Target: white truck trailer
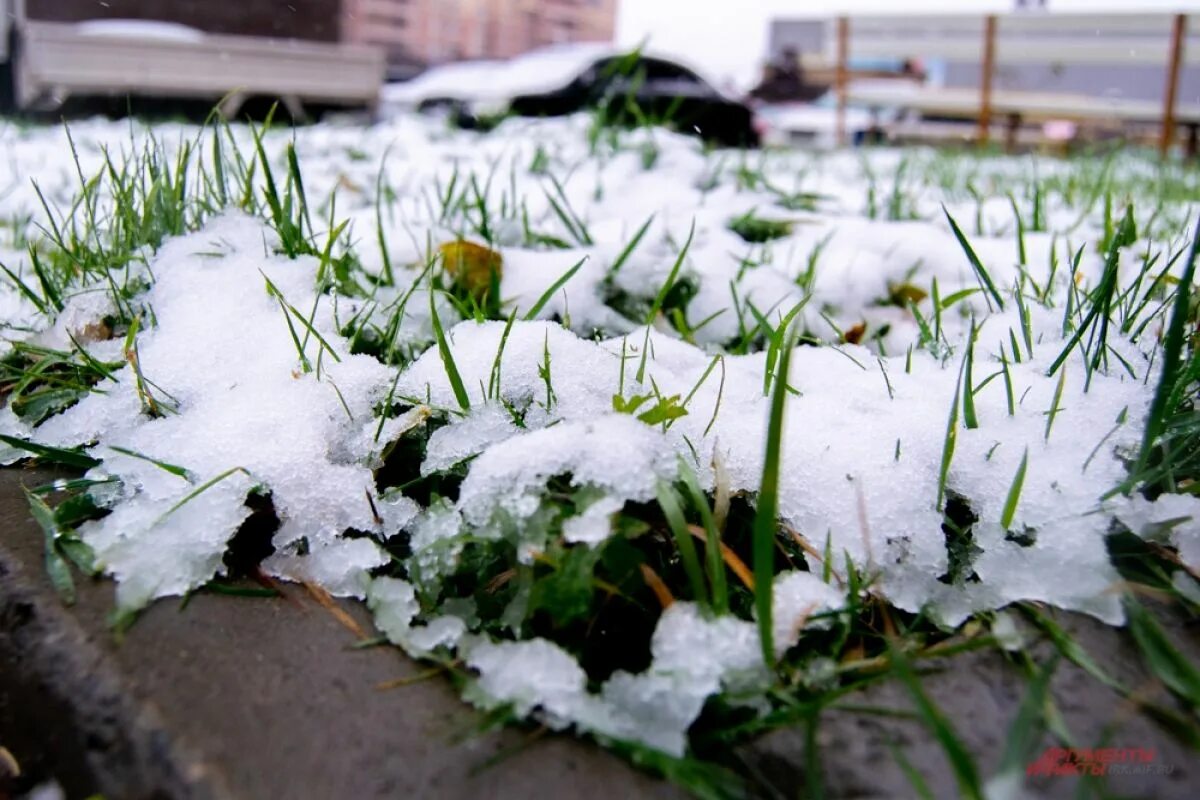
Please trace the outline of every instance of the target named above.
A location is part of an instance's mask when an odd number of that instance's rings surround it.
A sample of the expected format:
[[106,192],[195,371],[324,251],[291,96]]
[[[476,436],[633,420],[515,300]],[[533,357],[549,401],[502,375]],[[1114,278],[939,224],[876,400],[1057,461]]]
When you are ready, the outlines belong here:
[[[309,106],[375,109],[386,68],[383,51],[367,46],[245,36],[211,34],[177,24],[129,20],[101,20],[72,23],[49,22],[27,19],[20,0],[0,0],[0,81],[8,80],[7,94],[13,111],[53,111],[73,96],[134,96],[158,98],[181,98],[210,101],[227,117],[235,116],[248,98],[265,97],[281,102],[295,119],[303,119]],[[0,87],[0,103],[5,99],[6,89]]]

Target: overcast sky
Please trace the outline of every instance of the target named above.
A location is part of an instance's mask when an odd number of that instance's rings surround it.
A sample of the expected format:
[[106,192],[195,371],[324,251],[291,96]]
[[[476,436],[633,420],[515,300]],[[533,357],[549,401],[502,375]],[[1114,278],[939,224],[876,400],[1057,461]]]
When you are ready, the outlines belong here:
[[[1011,10],[1013,0],[620,0],[617,25],[618,43],[632,46],[646,38],[657,48],[687,56],[690,61],[706,69],[709,75],[720,80],[732,78],[742,85],[752,83],[765,56],[769,19],[780,17],[825,17],[833,14],[918,12],[967,13]],[[1112,11],[1179,11],[1200,12],[1200,0],[1047,0],[1051,10],[1072,13]]]

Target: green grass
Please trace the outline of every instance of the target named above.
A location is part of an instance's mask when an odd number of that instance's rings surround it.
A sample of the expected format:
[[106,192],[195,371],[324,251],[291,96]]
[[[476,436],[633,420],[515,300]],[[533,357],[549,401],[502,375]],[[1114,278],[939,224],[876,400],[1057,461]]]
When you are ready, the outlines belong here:
[[442,326],[435,302],[436,292],[430,291],[430,316],[439,352],[447,377],[456,400],[462,411],[467,411],[471,408],[470,400],[464,385],[445,332]]
[[[711,614],[754,620],[773,682],[754,713],[732,696],[713,699],[692,731],[690,754],[678,760],[623,741],[605,745],[701,797],[770,796],[779,790],[737,757],[737,748],[774,729],[795,727],[803,734],[806,794],[820,795],[823,731],[829,710],[916,721],[940,750],[960,796],[983,796],[986,778],[923,668],[982,648],[1026,674],[1026,696],[1005,736],[998,776],[1019,776],[1045,736],[1065,737],[1049,684],[1056,662],[1033,660],[1034,649],[1001,654],[982,614],[953,630],[890,606],[872,566],[837,551],[825,531],[797,531],[825,550],[802,546],[779,519],[782,444],[790,362],[796,345],[837,347],[803,326],[809,322],[842,339],[852,323],[820,304],[816,277],[831,259],[828,235],[794,257],[799,300],[770,307],[733,281],[726,319],[739,321],[733,341],[708,341],[708,320],[688,324],[689,278],[682,269],[698,234],[694,223],[662,282],[635,297],[616,287],[636,283],[634,259],[657,217],[650,215],[620,247],[600,288],[608,307],[646,328],[640,350],[621,351],[621,385],[612,407],[673,436],[698,413],[692,402],[721,367],[716,402],[704,433],[712,432],[727,388],[744,398],[735,359],[761,352],[766,448],[757,492],[747,495],[703,484],[699,442],[649,503],[630,503],[612,518],[613,537],[595,549],[566,543],[561,527],[598,498],[569,475],[550,476],[531,528],[545,543],[531,562],[519,559],[512,541],[466,538],[456,571],[441,590],[478,610],[482,631],[499,637],[544,635],[573,653],[596,684],[615,670],[643,670],[662,603],[644,576],[653,573],[671,597],[697,601]],[[869,218],[945,220],[978,285],[952,292],[896,276],[879,303],[913,320],[917,347],[936,356],[890,375],[880,352],[876,390],[900,401],[926,369],[959,367],[938,464],[936,506],[948,516],[960,444],[1009,422],[997,412],[1001,387],[1008,418],[1020,415],[1030,368],[1060,349],[1046,372],[1058,381],[1046,415],[1044,439],[1065,440],[1072,410],[1061,406],[1070,358],[1081,350],[1088,388],[1101,373],[1144,382],[1159,369],[1153,400],[1126,478],[1112,493],[1194,492],[1200,472],[1195,266],[1200,227],[1189,248],[1178,246],[1187,205],[1200,191],[1197,170],[1172,164],[1137,171],[1113,159],[1079,157],[1045,173],[995,169],[976,154],[913,151],[888,173],[871,171],[865,204]],[[379,491],[400,490],[427,506],[455,496],[470,463],[430,476],[415,475],[432,432],[473,407],[435,298],[442,292],[464,319],[505,321],[480,403],[502,402],[519,426],[528,408],[502,394],[510,333],[539,314],[584,266],[577,254],[522,317],[500,295],[498,273],[478,295],[449,280],[431,236],[420,264],[394,259],[395,195],[381,163],[365,200],[376,229],[364,238],[380,250],[381,274],[369,275],[354,255],[363,245],[332,195],[321,199],[296,150],[268,123],[249,129],[249,145],[230,125],[214,120],[196,139],[171,147],[154,139],[104,154],[102,169],[86,176],[72,139],[78,194],[68,202],[38,186],[40,230],[21,242],[26,266],[3,265],[1,278],[38,313],[52,317],[80,290],[107,292],[117,310],[104,335],[125,346],[126,363],[98,361],[81,343],[59,350],[21,341],[0,362],[0,395],[23,422],[36,426],[95,392],[108,392],[127,362],[147,414],[168,413],[170,401],[141,370],[136,341],[156,324],[140,300],[149,284],[126,268],[232,206],[269,222],[283,256],[315,258],[320,270],[313,307],[293,307],[264,274],[267,291],[280,308],[302,372],[320,372],[322,360],[342,357],[314,325],[319,303],[330,303],[354,354],[371,356],[398,370],[370,425],[395,478],[378,473]],[[540,145],[504,180],[508,165],[495,161],[479,172],[457,167],[424,196],[431,215],[451,235],[547,251],[595,246],[601,230],[567,200],[573,166]],[[1044,608],[1020,606],[1035,635],[1184,744],[1196,747],[1200,678],[1153,608],[1129,599],[1130,643],[1171,700],[1150,702],[1081,646]],[[89,489],[115,482],[100,474],[28,491],[31,514],[42,529],[47,575],[66,601],[75,597],[75,573],[91,576],[98,567],[76,529],[107,511],[90,501]],[[772,154],[739,157],[718,153],[704,191],[758,192],[742,206],[765,202],[792,212],[819,210],[827,199],[805,185],[822,167],[817,159],[789,177]],[[801,645],[776,657],[771,602],[776,577],[782,569],[808,569],[845,592],[846,608],[801,631]],[[991,235],[981,202],[1007,196],[1013,220],[1004,222],[1020,275],[1004,294],[949,209],[956,196],[976,203],[973,239]],[[382,442],[385,421],[429,400],[397,396],[400,368],[435,347],[457,407],[433,408],[396,441]],[[1187,617],[1197,611],[1172,583],[1179,570],[1162,548],[1142,543],[1113,557],[1136,594],[1168,599]],[[744,242],[739,279],[785,254],[799,223],[762,217],[752,208],[726,223]],[[685,395],[655,374],[649,327],[656,325],[704,348],[707,367]],[[55,448],[1,435],[4,445],[36,462],[83,471],[104,465],[82,449]],[[236,466],[202,482],[185,467],[126,448],[111,448],[185,481],[187,493],[168,515],[244,469]],[[594,159],[609,158],[626,147],[646,171],[662,169],[659,142],[635,145],[609,126],[593,142]],[[398,338],[417,287],[430,287],[430,338],[405,345]],[[542,383],[533,401],[553,411],[564,372],[545,337],[537,368]],[[1034,479],[1024,450],[997,521],[1008,532]],[[889,682],[903,689],[911,709],[869,708],[858,692]],[[916,796],[932,795],[933,778],[899,745],[892,752]],[[1032,264],[1042,234],[1066,245],[1069,259]],[[907,433],[886,446],[900,468],[922,451]],[[984,338],[979,303],[1017,314]],[[1095,457],[1125,423],[1125,411],[1105,437],[1099,429],[1082,444]],[[1118,354],[1117,335],[1154,354],[1149,365]],[[1133,241],[1163,242],[1124,276]],[[1078,281],[1093,250],[1104,260],[1098,282]],[[517,168],[536,176],[532,205],[516,188]],[[925,208],[919,198],[936,186],[948,206]],[[634,389],[625,386],[626,360],[637,359]],[[1099,220],[1099,236],[1082,235],[1083,220]],[[1078,225],[1062,225],[1063,208],[1079,213]],[[382,571],[404,576],[402,556]],[[354,312],[338,311],[338,299],[356,300]],[[395,556],[406,545],[391,540],[383,545]],[[426,610],[436,607],[437,595],[420,597]],[[963,348],[953,331],[970,326]],[[241,591],[217,582],[204,591]]]
[[791,358],[795,343],[794,334],[788,333],[779,358],[779,376],[772,394],[762,475],[757,496],[753,532],[753,562],[755,585],[755,608],[764,663],[773,668],[776,662],[773,628],[773,584],[775,572],[774,560],[775,544],[778,531],[778,495],[782,456],[782,442]]

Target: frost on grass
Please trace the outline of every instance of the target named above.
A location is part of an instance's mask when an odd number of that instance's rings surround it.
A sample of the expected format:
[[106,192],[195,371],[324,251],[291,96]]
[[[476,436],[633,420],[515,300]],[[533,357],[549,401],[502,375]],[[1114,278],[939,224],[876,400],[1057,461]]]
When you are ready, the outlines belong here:
[[[770,596],[776,657],[805,650],[805,632],[835,625],[848,615],[851,570],[877,598],[952,628],[975,613],[1031,599],[1119,624],[1124,616],[1106,543],[1117,530],[1175,549],[1184,564],[1200,569],[1200,501],[1185,493],[1114,492],[1136,463],[1161,368],[1172,287],[1183,271],[1188,202],[1157,202],[1162,174],[1132,161],[1109,176],[1157,199],[1138,209],[1137,234],[1117,249],[1110,326],[1080,334],[1101,287],[1120,218],[1073,185],[1087,166],[1024,161],[881,152],[827,155],[706,153],[691,140],[656,131],[653,160],[639,147],[610,146],[589,138],[582,119],[506,123],[488,137],[454,133],[413,121],[356,132],[319,126],[295,134],[308,201],[277,171],[287,207],[272,208],[253,174],[246,183],[252,214],[190,207],[196,218],[154,247],[136,240],[104,279],[75,269],[87,253],[60,258],[61,285],[43,286],[24,250],[0,239],[3,392],[45,369],[79,395],[39,420],[9,401],[0,412],[0,434],[95,457],[88,497],[101,510],[77,527],[127,609],[195,589],[224,572],[231,539],[265,503],[276,522],[261,570],[367,600],[384,635],[415,656],[462,661],[476,676],[471,701],[678,755],[686,752],[688,730],[714,695],[750,702],[770,683],[752,613],[715,614],[685,580],[679,539],[706,532],[687,481],[692,474],[721,534],[733,543],[737,513],[753,515],[762,478],[772,394],[785,382],[777,543],[792,553]],[[59,133],[0,136],[37,173],[50,203],[68,209],[75,193]],[[501,272],[467,288],[438,261],[441,246],[461,240],[496,251]],[[103,167],[101,144],[127,131],[92,122],[74,129],[84,172]],[[37,195],[20,187],[4,200],[5,218],[42,213]],[[687,498],[687,530],[672,531],[660,499],[670,489]],[[988,273],[975,269],[942,212],[943,202]],[[800,336],[787,376],[778,371],[788,329]],[[634,592],[640,628],[612,612]],[[997,196],[968,200],[981,170]],[[579,645],[578,629],[600,629],[604,648]],[[284,139],[267,136],[268,161],[280,168]],[[338,239],[319,218],[326,213],[349,222]],[[231,159],[226,200],[243,190]],[[0,462],[13,463],[29,454],[3,444]],[[921,187],[878,182],[906,171]],[[1198,592],[1180,571],[1179,592]],[[207,172],[188,185],[213,187]]]

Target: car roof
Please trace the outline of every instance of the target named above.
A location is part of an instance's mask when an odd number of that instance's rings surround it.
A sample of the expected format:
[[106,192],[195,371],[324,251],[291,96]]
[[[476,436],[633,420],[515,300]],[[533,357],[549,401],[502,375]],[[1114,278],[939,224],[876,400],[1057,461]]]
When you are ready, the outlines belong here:
[[479,60],[451,63],[430,68],[412,79],[402,82],[385,84],[380,93],[386,102],[416,105],[425,100],[445,96],[458,97],[478,83],[487,80],[489,74],[502,67],[505,62],[488,60]]

